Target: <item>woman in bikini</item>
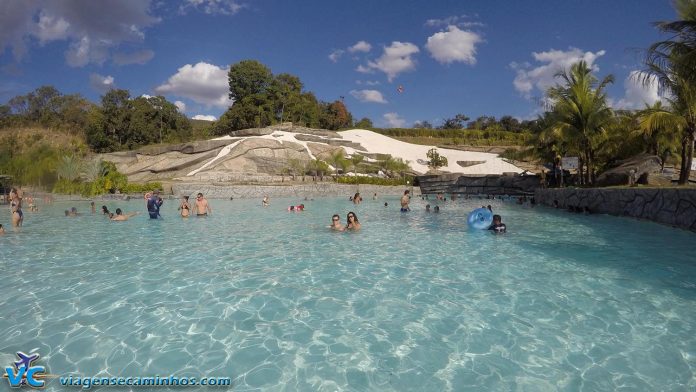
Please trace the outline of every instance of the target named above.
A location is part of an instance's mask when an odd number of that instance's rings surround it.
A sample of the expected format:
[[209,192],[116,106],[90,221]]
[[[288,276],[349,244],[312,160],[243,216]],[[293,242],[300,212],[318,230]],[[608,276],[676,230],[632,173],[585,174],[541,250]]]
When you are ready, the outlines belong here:
[[12,188],[10,194],[10,203],[11,211],[12,223],[14,227],[18,227],[22,226],[23,220],[22,204],[22,200],[20,197],[16,188]]
[[178,210],[182,211],[180,213],[181,217],[189,217],[190,213],[189,196],[183,196],[183,200],[182,200],[178,209]]

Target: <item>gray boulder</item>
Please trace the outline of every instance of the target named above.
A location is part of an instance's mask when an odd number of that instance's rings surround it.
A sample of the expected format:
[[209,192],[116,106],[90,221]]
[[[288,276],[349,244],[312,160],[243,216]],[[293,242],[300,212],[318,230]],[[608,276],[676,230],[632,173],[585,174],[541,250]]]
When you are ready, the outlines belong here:
[[602,186],[608,186],[629,185],[632,172],[635,177],[636,183],[647,184],[650,182],[650,176],[654,176],[659,175],[661,168],[661,162],[660,158],[654,155],[644,154],[640,154],[620,162],[618,166],[606,171],[599,176],[596,181],[597,185]]

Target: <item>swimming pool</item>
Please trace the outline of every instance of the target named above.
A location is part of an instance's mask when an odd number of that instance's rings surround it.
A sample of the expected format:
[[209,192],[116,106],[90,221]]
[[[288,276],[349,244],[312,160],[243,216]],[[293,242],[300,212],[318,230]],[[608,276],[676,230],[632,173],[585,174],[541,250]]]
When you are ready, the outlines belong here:
[[[230,376],[235,390],[425,390],[526,390],[530,391],[693,390],[696,386],[696,274],[693,233],[646,222],[606,216],[572,214],[541,207],[532,209],[498,201],[470,200],[442,203],[440,214],[424,213],[424,202],[414,198],[412,213],[400,214],[396,197],[354,205],[343,198],[305,201],[306,212],[289,214],[285,209],[293,200],[271,200],[271,207],[262,208],[259,200],[211,200],[214,214],[207,218],[178,219],[175,200],[165,202],[162,221],[149,221],[145,213],[126,222],[109,222],[100,215],[63,218],[63,211],[75,204],[81,212],[88,212],[88,203],[59,203],[27,215],[23,232],[1,236],[0,365],[9,367],[17,351],[37,351],[50,374],[90,376]],[[491,204],[509,228],[506,236],[465,229],[466,213],[482,204]],[[335,233],[327,230],[332,213],[339,213],[343,222],[348,211],[355,211],[364,227],[360,233]],[[143,201],[103,203],[111,208],[145,211]],[[9,212],[2,208],[0,222],[9,226]],[[64,389],[54,379],[46,390]]]

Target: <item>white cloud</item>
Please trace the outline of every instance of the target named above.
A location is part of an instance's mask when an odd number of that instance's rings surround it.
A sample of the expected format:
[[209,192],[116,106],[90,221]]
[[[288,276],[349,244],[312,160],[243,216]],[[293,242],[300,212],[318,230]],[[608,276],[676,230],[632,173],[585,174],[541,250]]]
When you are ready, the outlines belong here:
[[11,47],[16,61],[20,61],[27,52],[27,45],[32,37],[37,39],[41,45],[58,40],[69,40],[69,48],[65,55],[67,63],[72,66],[80,67],[92,63],[100,64],[109,58],[111,51],[124,43],[131,45],[143,42],[144,36],[143,30],[157,23],[160,19],[151,15],[150,0],[59,1],[37,0],[26,1],[8,1],[0,2],[0,52],[4,51],[7,47]]
[[91,87],[96,91],[102,94],[105,93],[111,89],[115,88],[115,81],[113,76],[103,76],[99,74],[93,73],[89,75],[89,82]]
[[175,96],[189,98],[195,102],[209,106],[213,106],[221,108],[227,108],[234,102],[228,98],[229,88],[227,75],[228,69],[204,62],[200,62],[194,65],[187,64],[178,69],[178,72],[170,77],[167,82],[155,88],[155,92],[159,94],[169,94]]
[[344,52],[345,51],[338,49],[340,50],[335,50],[328,56],[331,61],[335,63],[338,61]]
[[216,117],[213,115],[203,115],[199,114],[194,116],[191,118],[195,120],[216,121]]
[[366,66],[360,65],[358,65],[355,70],[358,72],[367,74],[371,74],[374,73],[374,70]]
[[118,65],[138,64],[142,65],[150,61],[154,56],[154,52],[151,50],[139,50],[141,51],[129,52],[117,52],[113,54],[113,62]]
[[416,45],[408,42],[404,42],[394,41],[390,46],[384,47],[384,53],[375,61],[369,61],[367,67],[359,66],[357,72],[364,72],[370,69],[380,70],[386,74],[390,83],[399,74],[403,72],[414,70],[416,66],[416,61],[411,57],[420,51]]
[[174,104],[181,113],[182,111],[182,113],[186,111],[186,104],[183,102],[179,100],[178,100],[174,102]]
[[585,52],[577,48],[571,48],[567,51],[557,50],[551,50],[544,52],[538,52],[531,53],[537,62],[543,64],[533,68],[530,64],[526,63],[521,64],[514,62],[510,64],[511,68],[518,72],[513,82],[515,89],[521,93],[527,98],[531,98],[533,90],[536,88],[541,95],[545,94],[548,89],[556,84],[555,74],[568,69],[575,63],[583,59],[595,73],[600,69],[594,63],[596,59],[604,55],[606,53],[603,49],[595,53],[589,51]]
[[642,72],[633,70],[624,81],[624,97],[619,100],[615,103],[611,102],[613,107],[619,109],[641,109],[645,108],[645,105],[652,105],[657,102],[662,100],[662,97],[659,95],[657,82],[654,77],[650,77],[647,84],[643,83]]
[[462,30],[451,24],[446,31],[436,33],[427,39],[426,47],[434,59],[443,64],[447,64],[455,62],[461,62],[473,65],[476,63],[476,44],[482,42],[482,38],[476,33],[469,31]]
[[364,41],[361,40],[352,46],[347,49],[350,53],[360,52],[364,52],[366,53],[370,51],[372,47],[368,42]]
[[57,40],[62,40],[68,38],[68,29],[70,25],[66,20],[61,17],[57,17],[49,15],[42,11],[39,16],[39,20],[35,27],[34,35],[38,38],[41,43]]
[[363,81],[361,80],[357,80],[354,82],[358,85],[374,86],[382,84],[378,81],[374,81],[368,80]]
[[405,126],[406,122],[406,120],[400,117],[397,113],[393,112],[391,112],[383,115],[383,117],[389,127],[396,128],[401,128]]
[[381,92],[377,90],[370,90],[366,89],[364,90],[351,90],[350,93],[352,96],[362,102],[383,103],[387,103],[383,96]]
[[185,14],[189,8],[191,8],[212,15],[216,14],[229,15],[233,15],[240,11],[245,6],[234,0],[185,0],[179,9],[180,13]]
[[480,27],[486,26],[482,23],[477,21],[466,20],[472,17],[465,15],[458,16],[457,14],[453,16],[449,16],[441,19],[429,19],[425,22],[425,26],[430,27],[436,27],[455,26],[463,28]]

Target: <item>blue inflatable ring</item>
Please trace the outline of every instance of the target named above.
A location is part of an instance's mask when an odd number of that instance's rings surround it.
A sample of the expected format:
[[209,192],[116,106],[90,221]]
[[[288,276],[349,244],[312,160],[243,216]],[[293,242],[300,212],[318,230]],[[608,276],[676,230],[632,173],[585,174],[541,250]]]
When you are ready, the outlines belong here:
[[490,227],[493,221],[493,213],[486,208],[478,208],[469,213],[467,220],[468,225],[473,228],[478,229],[486,230]]

